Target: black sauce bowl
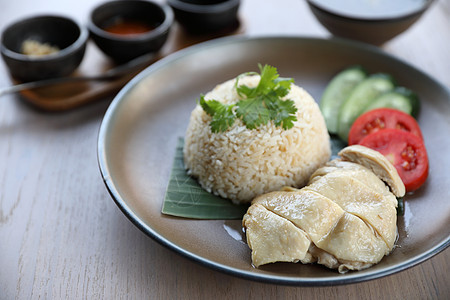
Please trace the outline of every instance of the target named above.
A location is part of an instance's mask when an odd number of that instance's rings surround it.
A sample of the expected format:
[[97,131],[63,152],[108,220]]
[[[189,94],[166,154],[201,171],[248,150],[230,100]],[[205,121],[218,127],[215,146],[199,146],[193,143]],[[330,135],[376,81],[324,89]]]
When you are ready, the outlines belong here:
[[[106,2],[93,9],[90,15],[88,26],[92,39],[98,47],[108,56],[117,62],[125,62],[142,55],[150,53],[157,52],[163,46],[166,41],[174,19],[172,10],[169,6],[150,1],[136,0],[118,0]],[[144,33],[128,35],[124,35],[111,33],[104,29],[112,20],[120,18],[148,23],[154,29]]]
[[[21,20],[10,25],[4,30],[1,39],[1,54],[13,78],[23,82],[66,76],[75,71],[80,64],[84,56],[88,34],[87,30],[71,19],[67,17],[51,15],[42,15],[28,18]],[[32,40],[42,43],[46,43],[59,48],[58,52],[50,54],[38,56],[27,55],[22,53],[22,45],[25,40]]]
[[168,3],[172,8],[175,14],[175,18],[188,32],[196,34],[212,33],[224,30],[228,27],[234,27],[238,22],[237,14],[240,4],[240,0],[168,0]]

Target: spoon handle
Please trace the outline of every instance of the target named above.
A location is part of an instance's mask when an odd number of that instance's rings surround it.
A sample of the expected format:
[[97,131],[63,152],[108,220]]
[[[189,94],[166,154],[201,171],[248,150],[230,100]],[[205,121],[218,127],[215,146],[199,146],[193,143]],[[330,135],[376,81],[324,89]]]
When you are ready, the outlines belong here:
[[11,86],[2,88],[0,88],[0,96],[11,93],[14,93],[29,89],[33,89],[41,87],[56,85],[64,83],[73,82],[78,82],[90,80],[105,80],[110,79],[109,77],[95,76],[90,77],[86,76],[81,77],[65,77],[57,78],[42,80],[31,82],[24,83]]
[[28,82],[10,86],[8,87],[0,88],[0,96],[10,93],[14,93],[29,89],[33,89],[41,87],[56,85],[64,83],[74,82],[91,81],[98,81],[114,79],[124,75],[129,72],[133,70],[148,64],[154,59],[155,55],[153,54],[148,54],[136,58],[124,64],[118,66],[109,70],[104,73],[99,75],[89,76],[67,77],[63,77],[41,80],[32,82]]

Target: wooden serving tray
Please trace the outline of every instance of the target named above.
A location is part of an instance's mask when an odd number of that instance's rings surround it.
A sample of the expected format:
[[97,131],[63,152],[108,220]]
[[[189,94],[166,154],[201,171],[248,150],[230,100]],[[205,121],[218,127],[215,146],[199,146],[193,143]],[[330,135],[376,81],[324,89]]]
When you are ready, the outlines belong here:
[[[116,79],[101,81],[88,81],[58,84],[53,86],[39,88],[21,91],[20,93],[23,99],[27,102],[38,108],[50,111],[61,111],[75,108],[115,94],[130,80],[141,71],[148,66],[148,65]],[[178,23],[174,23],[166,43],[158,54],[153,62],[181,49],[195,44],[223,36],[240,34],[245,32],[241,21],[239,23],[221,32],[205,35],[193,35],[186,32]],[[94,76],[116,66],[116,65],[99,50],[92,41],[89,41],[86,49],[86,53],[82,63],[76,72],[72,76]]]

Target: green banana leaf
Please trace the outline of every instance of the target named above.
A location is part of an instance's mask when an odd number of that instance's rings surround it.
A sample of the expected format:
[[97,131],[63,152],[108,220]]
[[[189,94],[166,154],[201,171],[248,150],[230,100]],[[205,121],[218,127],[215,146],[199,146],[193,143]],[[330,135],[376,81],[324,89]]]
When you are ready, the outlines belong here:
[[234,205],[231,201],[212,194],[203,189],[196,180],[187,174],[183,162],[183,151],[184,139],[180,138],[178,141],[174,160],[162,210],[162,214],[195,219],[241,219],[247,210],[249,205]]

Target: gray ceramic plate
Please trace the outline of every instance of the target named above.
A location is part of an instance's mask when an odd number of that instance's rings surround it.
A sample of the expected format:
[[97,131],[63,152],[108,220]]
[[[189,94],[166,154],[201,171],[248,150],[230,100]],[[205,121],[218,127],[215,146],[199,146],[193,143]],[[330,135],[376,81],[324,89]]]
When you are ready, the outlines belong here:
[[[450,92],[430,77],[409,65],[372,47],[343,40],[328,40],[308,38],[282,37],[249,38],[234,37],[216,40],[192,47],[174,54],[152,65],[131,81],[114,99],[105,116],[99,133],[98,154],[101,173],[112,198],[127,217],[146,234],[167,247],[193,260],[220,271],[249,279],[274,283],[305,286],[353,283],[381,277],[403,270],[424,261],[450,245],[450,188],[450,177],[448,173],[450,166],[450,141],[447,136],[450,131]],[[401,85],[414,89],[422,100],[422,109],[419,120],[430,158],[430,175],[426,185],[413,195],[406,197],[406,215],[398,220],[399,233],[398,248],[377,265],[366,270],[341,275],[334,271],[315,265],[280,263],[268,265],[257,269],[252,267],[249,249],[243,240],[240,221],[214,221],[192,220],[165,216],[160,212],[178,137],[184,136],[191,111],[199,95],[210,90],[217,84],[248,70],[256,71],[258,63],[275,65],[283,77],[292,77],[318,100],[327,82],[336,72],[350,65],[361,64],[371,72],[386,72],[392,74]]]

